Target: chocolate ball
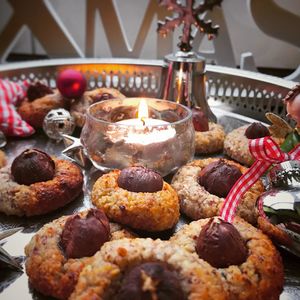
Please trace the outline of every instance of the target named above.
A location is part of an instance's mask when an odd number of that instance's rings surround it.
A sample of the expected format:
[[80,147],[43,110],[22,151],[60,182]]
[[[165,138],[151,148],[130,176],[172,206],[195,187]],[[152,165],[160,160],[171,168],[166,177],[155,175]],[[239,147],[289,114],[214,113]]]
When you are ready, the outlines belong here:
[[129,167],[122,170],[117,180],[118,186],[129,191],[134,192],[151,192],[149,193],[156,192],[162,190],[163,186],[163,180],[160,174],[150,169],[143,167]]
[[121,300],[151,300],[155,299],[160,300],[165,300],[169,299],[176,300],[181,300],[186,299],[179,280],[174,272],[173,273],[167,264],[158,262],[149,262],[136,266],[124,276],[121,287],[117,295],[116,299]]
[[227,164],[222,160],[217,161],[213,162],[208,165],[204,168],[203,168],[199,174],[198,180],[199,184],[205,188],[208,192],[217,196],[225,198],[235,183],[242,175],[241,171],[235,166]]
[[208,131],[209,129],[209,125],[207,116],[204,113],[200,108],[196,107],[195,106],[192,110],[193,123],[195,131],[199,131],[201,132]]
[[27,149],[15,158],[11,166],[11,172],[13,176],[15,181],[20,184],[30,185],[34,183],[39,182],[47,181],[53,179],[55,172],[55,164],[51,157],[46,153],[40,150],[36,149]]
[[196,250],[200,258],[204,259],[207,262],[214,267],[219,268],[226,268],[232,265],[239,265],[246,261],[247,257],[247,249],[243,240],[240,234],[236,228],[230,223],[226,222],[221,219],[216,219],[218,220],[211,219],[202,229],[197,239]]
[[66,222],[63,231],[61,235],[61,246],[63,249],[67,258],[75,258],[88,257],[93,255],[100,249],[103,244],[109,240],[110,236],[110,229],[109,222],[105,214],[101,210],[95,209],[91,209],[88,213],[85,218],[82,218],[78,215],[70,217]]
[[27,97],[29,101],[33,101],[34,100],[46,96],[44,95],[52,94],[54,93],[52,89],[49,87],[45,85],[40,82],[36,82],[36,83],[29,86],[27,92]]
[[258,122],[254,122],[247,128],[245,132],[245,136],[249,139],[253,139],[260,138],[267,136],[270,136],[270,133],[267,127],[262,124],[263,123]]

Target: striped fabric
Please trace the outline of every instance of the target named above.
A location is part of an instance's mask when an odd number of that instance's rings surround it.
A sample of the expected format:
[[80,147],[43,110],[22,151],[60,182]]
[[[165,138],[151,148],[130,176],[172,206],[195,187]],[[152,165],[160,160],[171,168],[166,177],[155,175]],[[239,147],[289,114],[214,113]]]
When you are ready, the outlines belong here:
[[7,80],[0,79],[0,129],[5,135],[10,136],[19,136],[21,137],[28,136],[34,133],[34,129],[28,124],[23,120],[17,112],[15,107],[26,95],[27,86],[28,86],[27,82],[18,83]]
[[[249,190],[254,183],[262,176],[272,163],[279,163],[283,161],[296,159],[299,160],[300,158],[300,144],[298,145],[288,153],[282,152],[278,145],[271,137],[265,137],[257,139],[249,140],[249,149],[254,159],[257,159],[252,166],[248,170],[245,174],[243,174],[235,184],[230,191],[225,200],[220,214],[223,219],[228,222],[232,222],[234,218],[236,211],[238,205],[241,199],[245,192]],[[260,202],[260,211],[262,211],[262,205]]]

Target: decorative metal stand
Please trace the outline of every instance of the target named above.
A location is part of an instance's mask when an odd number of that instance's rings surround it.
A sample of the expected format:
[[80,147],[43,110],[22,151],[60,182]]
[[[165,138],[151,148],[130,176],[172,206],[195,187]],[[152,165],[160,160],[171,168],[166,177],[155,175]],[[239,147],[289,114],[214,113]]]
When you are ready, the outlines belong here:
[[201,4],[195,5],[195,0],[187,0],[185,5],[178,4],[176,0],[163,0],[159,2],[178,15],[173,18],[168,18],[163,22],[158,22],[158,32],[165,37],[170,30],[174,30],[179,25],[183,24],[183,33],[178,44],[180,51],[175,54],[170,54],[165,57],[165,61],[168,65],[168,71],[163,93],[163,98],[191,107],[195,106],[200,107],[210,120],[216,121],[216,117],[214,116],[207,103],[205,77],[205,58],[192,51],[192,47],[191,43],[193,39],[192,30],[192,24],[202,33],[207,34],[210,40],[218,33],[218,26],[213,26],[211,21],[205,21],[198,16],[208,10],[212,10],[215,5],[219,5],[223,0],[206,0]]

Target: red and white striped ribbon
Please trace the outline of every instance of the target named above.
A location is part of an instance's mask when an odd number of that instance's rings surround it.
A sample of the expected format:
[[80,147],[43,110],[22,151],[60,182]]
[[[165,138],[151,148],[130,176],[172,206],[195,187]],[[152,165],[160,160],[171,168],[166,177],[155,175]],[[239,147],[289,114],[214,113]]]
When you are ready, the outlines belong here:
[[0,130],[4,132],[5,135],[10,136],[28,136],[34,133],[34,129],[28,124],[23,120],[17,112],[15,106],[26,96],[26,92],[28,85],[26,81],[19,83],[13,82],[8,80],[4,80],[0,79]]
[[254,183],[262,176],[272,163],[279,163],[287,160],[300,159],[300,144],[298,145],[288,153],[283,152],[279,147],[277,143],[270,137],[264,137],[257,139],[249,140],[249,149],[254,159],[256,160],[246,173],[242,175],[239,179],[234,185],[227,196],[223,205],[220,214],[223,219],[228,222],[232,222],[234,218],[238,204],[245,192],[249,190]]

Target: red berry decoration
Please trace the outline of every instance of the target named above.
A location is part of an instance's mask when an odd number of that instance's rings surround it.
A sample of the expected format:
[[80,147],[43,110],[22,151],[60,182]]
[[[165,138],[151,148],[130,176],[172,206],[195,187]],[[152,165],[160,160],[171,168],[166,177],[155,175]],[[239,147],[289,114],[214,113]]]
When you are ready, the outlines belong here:
[[85,77],[78,71],[70,69],[68,69],[59,73],[59,74],[56,81],[57,87],[60,92],[64,97],[69,98],[77,98],[81,97],[86,89],[87,83]]
[[208,119],[207,117],[201,109],[199,108],[194,107],[193,109],[192,107],[193,122],[193,126],[194,124],[195,131],[199,131],[202,132],[207,131],[209,130]]

